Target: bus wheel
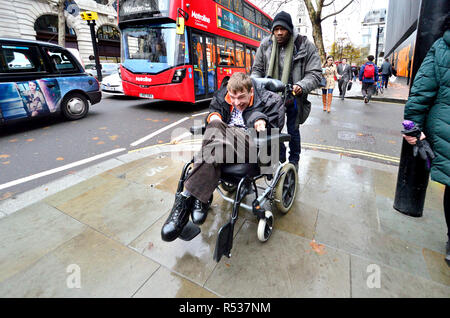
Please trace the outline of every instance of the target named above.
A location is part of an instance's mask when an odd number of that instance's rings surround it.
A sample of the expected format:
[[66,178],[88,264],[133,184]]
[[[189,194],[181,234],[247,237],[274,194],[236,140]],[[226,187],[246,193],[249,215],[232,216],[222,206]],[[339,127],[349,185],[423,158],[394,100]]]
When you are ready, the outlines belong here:
[[61,104],[61,112],[64,118],[68,120],[75,120],[80,119],[86,116],[89,110],[89,103],[86,97],[79,93],[72,93],[66,96],[65,96]]

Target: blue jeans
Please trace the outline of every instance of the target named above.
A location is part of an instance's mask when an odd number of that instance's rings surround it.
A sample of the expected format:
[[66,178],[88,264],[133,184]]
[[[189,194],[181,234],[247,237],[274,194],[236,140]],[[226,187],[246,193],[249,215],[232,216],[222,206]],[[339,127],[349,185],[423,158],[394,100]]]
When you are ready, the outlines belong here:
[[389,79],[389,75],[386,74],[385,76],[383,73],[382,78],[382,87],[387,88]]
[[[287,121],[286,122],[288,134],[291,136],[291,140],[289,142],[289,162],[298,163],[301,151],[301,141],[300,130],[299,126],[295,125],[298,110],[296,102],[292,105],[287,107],[286,108]],[[286,148],[283,142],[280,145],[280,162],[286,162]]]

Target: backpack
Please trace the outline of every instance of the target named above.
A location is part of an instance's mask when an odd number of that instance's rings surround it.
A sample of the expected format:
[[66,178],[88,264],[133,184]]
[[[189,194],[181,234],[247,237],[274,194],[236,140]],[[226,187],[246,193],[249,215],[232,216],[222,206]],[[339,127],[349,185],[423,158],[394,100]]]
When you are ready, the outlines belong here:
[[375,76],[375,68],[374,64],[366,64],[364,70],[363,78],[366,79],[373,79]]

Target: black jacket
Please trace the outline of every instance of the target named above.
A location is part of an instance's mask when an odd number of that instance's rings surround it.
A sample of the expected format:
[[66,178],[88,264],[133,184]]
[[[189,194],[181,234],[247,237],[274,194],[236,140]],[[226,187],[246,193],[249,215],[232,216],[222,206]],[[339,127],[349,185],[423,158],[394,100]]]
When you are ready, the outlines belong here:
[[[282,129],[284,125],[285,115],[284,104],[282,98],[277,94],[267,90],[258,85],[252,80],[254,91],[253,105],[246,108],[243,112],[243,117],[246,127],[253,128],[256,121],[260,119],[265,119],[267,128],[277,128]],[[222,117],[222,121],[228,124],[231,118],[231,105],[224,100],[227,93],[226,84],[220,90],[215,93],[209,107],[210,116],[213,113],[217,113]]]

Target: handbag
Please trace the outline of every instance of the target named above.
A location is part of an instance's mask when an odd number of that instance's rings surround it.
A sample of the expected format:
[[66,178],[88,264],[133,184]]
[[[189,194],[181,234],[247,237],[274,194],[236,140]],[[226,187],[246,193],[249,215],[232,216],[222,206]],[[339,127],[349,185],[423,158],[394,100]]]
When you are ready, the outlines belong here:
[[297,107],[297,113],[296,126],[303,124],[307,119],[308,118],[311,111],[311,102],[309,102],[307,98],[309,94],[302,94],[302,95],[299,99],[295,98],[294,103],[295,107]]
[[349,81],[347,88],[348,91],[350,91],[352,87],[352,81]]
[[327,81],[325,77],[322,77],[319,87],[323,88],[321,87],[326,87],[327,83]]

